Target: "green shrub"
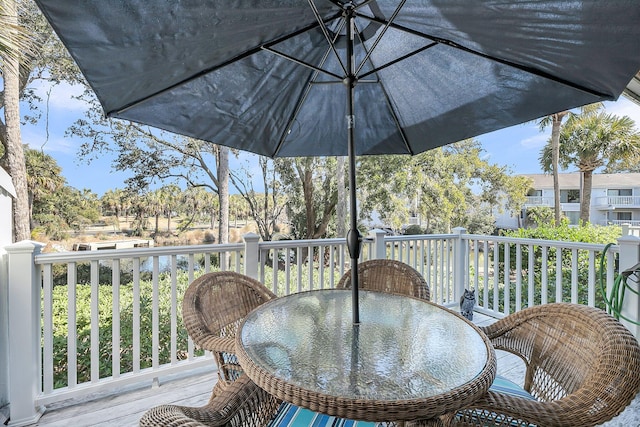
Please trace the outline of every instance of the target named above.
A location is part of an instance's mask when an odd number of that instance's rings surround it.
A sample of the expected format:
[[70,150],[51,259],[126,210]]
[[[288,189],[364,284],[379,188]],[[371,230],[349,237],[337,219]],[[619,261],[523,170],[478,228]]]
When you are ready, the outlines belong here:
[[405,228],[403,234],[406,235],[419,235],[424,233],[424,230],[419,225],[413,224]]

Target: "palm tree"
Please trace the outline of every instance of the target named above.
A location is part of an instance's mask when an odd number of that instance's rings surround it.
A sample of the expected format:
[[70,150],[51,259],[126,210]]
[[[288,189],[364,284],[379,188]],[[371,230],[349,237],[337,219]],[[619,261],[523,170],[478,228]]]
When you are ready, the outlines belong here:
[[[552,128],[550,143],[551,159],[550,166],[544,162],[542,156],[540,160],[543,165],[543,169],[547,172],[551,169],[553,175],[554,195],[554,217],[556,226],[560,224],[561,214],[560,189],[559,184],[559,172],[560,132],[563,119],[567,117],[572,117],[574,113],[567,111],[561,111],[539,119],[538,123],[540,131],[543,132],[550,124]],[[602,108],[603,103],[595,103],[581,108],[581,114],[590,114],[595,112]]]
[[4,124],[0,123],[2,129],[0,142],[4,149],[0,159],[2,165],[11,177],[16,193],[16,197],[13,210],[13,237],[16,242],[30,238],[29,204],[28,199],[27,174],[20,130],[20,109],[19,104],[20,84],[19,80],[20,63],[25,49],[29,44],[27,33],[20,27],[18,20],[17,3],[13,0],[0,0],[0,68],[4,85]]
[[[21,53],[32,52],[32,44],[28,34],[23,27],[18,24],[15,0],[0,0],[0,65],[12,60],[19,61]],[[8,72],[16,72],[10,67],[2,69]]]
[[564,169],[574,164],[582,175],[582,193],[580,199],[580,219],[584,222],[589,222],[592,182],[592,175],[595,170],[608,164],[623,161],[640,153],[640,134],[635,128],[635,122],[627,116],[620,117],[602,112],[577,115],[570,118],[560,132],[560,164]]
[[33,222],[33,210],[34,204],[43,200],[65,187],[66,181],[62,176],[62,170],[54,158],[40,151],[26,148],[24,151],[26,164],[29,213],[30,224],[32,228],[36,225]]
[[552,127],[551,138],[550,140],[552,157],[551,164],[551,169],[553,174],[554,196],[554,216],[556,225],[560,225],[561,213],[559,179],[558,164],[559,166],[559,138],[562,121],[569,113],[569,111],[562,111],[543,118],[538,121],[540,132],[544,131],[550,124]]

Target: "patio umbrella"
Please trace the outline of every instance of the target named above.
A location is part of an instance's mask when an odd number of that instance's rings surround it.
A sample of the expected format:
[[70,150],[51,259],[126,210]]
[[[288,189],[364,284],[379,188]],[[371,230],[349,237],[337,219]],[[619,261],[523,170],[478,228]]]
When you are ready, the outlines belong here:
[[107,116],[143,123],[165,130],[268,156],[350,156],[351,230],[347,238],[352,264],[354,322],[358,324],[357,265],[361,240],[356,228],[355,155],[412,154],[593,102],[616,99],[640,67],[640,4],[636,1],[583,1],[353,0],[229,0],[225,1],[109,0],[36,0],[96,93]]

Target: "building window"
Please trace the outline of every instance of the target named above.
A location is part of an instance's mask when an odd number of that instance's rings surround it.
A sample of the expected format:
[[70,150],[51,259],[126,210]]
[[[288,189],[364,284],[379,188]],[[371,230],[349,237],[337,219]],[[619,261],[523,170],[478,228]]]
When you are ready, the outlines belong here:
[[618,221],[631,221],[632,219],[632,213],[630,212],[615,212],[615,219]]
[[580,201],[580,192],[581,191],[572,189],[570,190],[560,190],[560,199],[561,203],[579,203]]
[[607,195],[610,196],[632,196],[632,189],[611,189],[607,190]]
[[538,190],[530,189],[527,194],[528,197],[542,197],[542,190]]
[[580,212],[578,211],[564,211],[563,213],[568,219],[570,224],[573,225],[578,225],[580,220]]

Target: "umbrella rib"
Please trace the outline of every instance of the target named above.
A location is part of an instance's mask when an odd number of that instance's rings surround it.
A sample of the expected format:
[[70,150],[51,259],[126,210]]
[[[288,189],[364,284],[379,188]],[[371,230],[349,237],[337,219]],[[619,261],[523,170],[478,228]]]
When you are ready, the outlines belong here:
[[[407,0],[402,0],[398,5],[394,11],[392,15],[388,20],[384,26],[382,30],[374,42],[370,49],[368,49],[365,57],[357,68],[354,74],[357,75],[361,70],[383,37],[390,26],[393,22],[404,5]],[[358,16],[362,16],[360,13]]]
[[[317,82],[313,81],[317,78],[319,72],[325,72],[321,68],[327,59],[330,53],[330,49],[327,49],[320,61],[319,67],[310,67],[316,72],[311,75],[307,83],[307,87],[298,101],[293,111],[291,118],[289,119],[285,128],[285,132],[288,132],[295,121],[298,114],[308,95],[312,85],[317,84],[331,84],[342,83],[342,78],[338,77],[339,80],[334,82]],[[288,134],[286,133],[280,137],[277,145],[273,153],[272,157],[276,156],[280,150]]]
[[278,51],[269,47],[263,46],[263,50],[267,51],[297,64],[304,66],[313,70],[333,77],[342,82],[343,77],[341,76],[326,70],[324,70],[309,63],[303,61],[294,57]]
[[370,75],[397,63],[426,50],[430,48],[438,45],[437,41],[432,43],[424,46],[416,50],[397,58],[394,60],[384,64],[365,73],[358,77],[360,78],[364,78]]
[[400,135],[405,146],[410,155],[414,156],[415,152],[412,149],[409,143],[405,133],[402,127],[398,116],[395,110],[392,105],[391,100],[381,80],[379,83],[385,98],[387,105],[395,123],[399,134]]
[[[208,74],[226,66],[250,56],[262,50],[264,46],[271,46],[302,34],[318,26],[317,21],[298,30],[256,47],[214,66],[207,68],[177,82],[171,85],[124,105],[119,108],[113,109],[105,113],[108,118],[124,112],[145,102],[156,97],[167,93],[176,88],[189,83]],[[340,12],[326,20],[331,20],[341,16]]]
[[313,13],[325,38],[345,75],[347,74],[346,68],[341,59],[336,49],[334,42],[332,41],[327,28],[313,0],[307,0]]
[[[614,99],[611,95],[591,89],[586,87],[535,68],[518,64],[514,62],[477,51],[459,44],[454,41],[426,34],[422,32],[411,29],[395,23],[389,23],[392,28],[434,41],[436,43],[448,46],[510,67],[559,83],[604,99]],[[386,24],[385,20],[373,16],[359,15],[359,16],[382,24]]]

